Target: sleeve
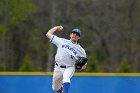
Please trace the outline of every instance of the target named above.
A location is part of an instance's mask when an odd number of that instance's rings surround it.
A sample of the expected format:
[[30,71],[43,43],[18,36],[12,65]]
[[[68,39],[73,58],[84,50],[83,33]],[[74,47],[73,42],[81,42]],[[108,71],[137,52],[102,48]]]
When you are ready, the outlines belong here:
[[87,56],[85,51],[84,50],[84,54],[83,54],[86,59]]
[[53,34],[50,40],[50,42],[56,45],[56,46],[60,46],[59,45],[61,42],[61,38],[58,37],[54,35]]
[[86,58],[87,56],[85,50],[80,46],[79,45],[80,51],[81,56]]
[[78,57],[82,57],[87,58],[87,56],[85,50],[80,46],[77,47],[78,53],[76,56],[74,56],[77,61]]

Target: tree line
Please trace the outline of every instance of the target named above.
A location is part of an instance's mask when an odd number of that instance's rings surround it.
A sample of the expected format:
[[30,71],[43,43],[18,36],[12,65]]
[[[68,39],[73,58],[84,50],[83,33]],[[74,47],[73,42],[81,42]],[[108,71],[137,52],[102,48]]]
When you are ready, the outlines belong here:
[[140,72],[140,42],[139,44],[140,38],[140,26],[139,28],[140,20],[140,5],[139,7],[140,1],[138,0],[73,0],[75,1],[69,0],[9,0],[0,0],[0,71],[46,71],[48,72],[53,71],[54,63],[55,63],[54,58],[56,51],[56,47],[52,44],[48,40],[45,35],[47,31],[51,28],[56,25],[61,25],[64,27],[64,31],[60,33],[56,33],[58,36],[69,39],[69,34],[73,28],[79,28],[82,33],[81,40],[79,41],[81,45],[86,51],[89,60],[87,69],[84,71],[89,72]]

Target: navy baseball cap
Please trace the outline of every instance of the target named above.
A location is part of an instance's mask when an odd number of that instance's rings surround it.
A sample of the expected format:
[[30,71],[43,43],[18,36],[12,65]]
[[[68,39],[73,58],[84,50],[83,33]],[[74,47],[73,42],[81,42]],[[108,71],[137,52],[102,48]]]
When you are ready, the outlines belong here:
[[81,35],[81,31],[78,29],[73,29],[71,33],[77,33],[80,37]]

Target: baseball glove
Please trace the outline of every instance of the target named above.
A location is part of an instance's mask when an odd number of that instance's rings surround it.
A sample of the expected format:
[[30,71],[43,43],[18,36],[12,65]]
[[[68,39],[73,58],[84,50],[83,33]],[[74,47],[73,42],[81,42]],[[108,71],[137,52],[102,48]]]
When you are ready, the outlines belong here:
[[81,70],[83,66],[87,63],[88,59],[84,57],[78,57],[78,59],[76,61],[75,66],[76,70]]

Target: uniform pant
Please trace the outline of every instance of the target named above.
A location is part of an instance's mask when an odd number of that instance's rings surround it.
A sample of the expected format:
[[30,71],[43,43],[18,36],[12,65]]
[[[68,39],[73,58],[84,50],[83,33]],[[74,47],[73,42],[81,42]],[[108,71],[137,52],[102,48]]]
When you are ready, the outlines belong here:
[[53,81],[52,86],[54,91],[58,91],[60,88],[61,90],[61,88],[64,82],[65,83],[70,83],[70,80],[72,76],[73,76],[75,71],[75,67],[73,67],[75,66],[71,67],[62,68],[58,66],[55,66],[53,76]]

